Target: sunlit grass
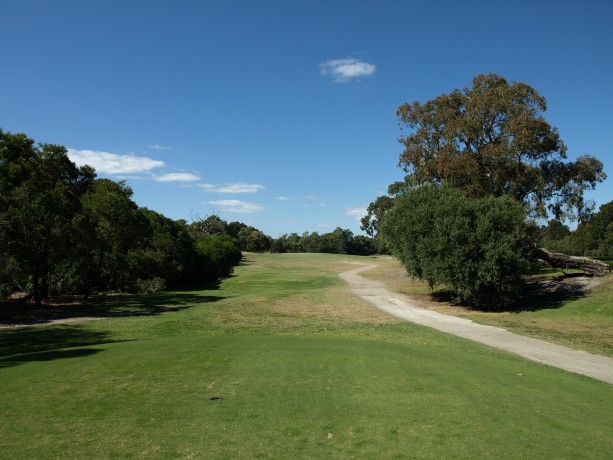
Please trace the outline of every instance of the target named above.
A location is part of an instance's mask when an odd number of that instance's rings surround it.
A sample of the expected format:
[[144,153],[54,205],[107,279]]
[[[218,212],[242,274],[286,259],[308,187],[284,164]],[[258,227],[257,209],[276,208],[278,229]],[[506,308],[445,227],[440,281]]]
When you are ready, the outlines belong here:
[[237,268],[235,276],[223,282],[219,289],[161,295],[151,305],[151,298],[126,297],[139,316],[121,316],[78,324],[58,325],[0,331],[0,458],[474,458],[607,458],[613,447],[610,428],[613,424],[613,386],[531,362],[488,347],[398,320],[378,311],[352,295],[336,273],[355,267],[346,262],[391,263],[385,259],[306,255],[249,255],[247,263]]

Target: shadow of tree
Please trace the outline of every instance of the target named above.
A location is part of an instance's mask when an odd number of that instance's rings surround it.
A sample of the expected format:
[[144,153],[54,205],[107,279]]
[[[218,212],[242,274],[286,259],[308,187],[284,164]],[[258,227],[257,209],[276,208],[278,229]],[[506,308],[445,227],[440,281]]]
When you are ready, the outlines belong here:
[[80,348],[107,343],[117,342],[111,339],[108,332],[91,331],[75,326],[59,325],[40,328],[25,328],[3,329],[0,334],[0,368],[8,367],[33,361],[48,361],[57,359],[70,358],[91,355],[103,350],[95,348]]
[[[116,342],[109,332],[90,330],[70,322],[84,319],[149,316],[179,311],[218,301],[225,297],[203,294],[202,290],[212,290],[218,288],[218,283],[215,282],[200,286],[196,289],[150,295],[133,295],[125,294],[96,296],[85,300],[81,298],[69,297],[56,298],[37,309],[32,305],[6,302],[0,303],[0,331],[0,368],[12,366],[32,361],[45,361],[91,355],[103,350],[91,346]],[[28,327],[46,325],[45,327]]]
[[[566,282],[567,277],[530,282],[525,284],[522,294],[515,304],[510,307],[509,311],[515,312],[532,311],[536,311],[546,309],[554,309],[562,307],[567,302],[579,299],[585,296],[589,290],[588,286],[580,282],[576,283],[572,283]],[[567,278],[575,278],[572,275]]]
[[430,294],[431,299],[436,302],[446,303],[450,303],[464,307],[471,310],[483,312],[515,312],[536,311],[546,309],[552,309],[561,308],[566,303],[570,301],[579,299],[585,296],[589,290],[588,285],[580,281],[573,283],[568,281],[574,278],[584,278],[584,275],[576,275],[572,274],[567,276],[531,281],[525,283],[519,298],[512,304],[504,308],[489,308],[486,306],[473,306],[466,304],[454,302],[454,293],[449,290],[442,289],[435,291]]
[[[0,325],[7,326],[28,326],[81,318],[103,318],[159,315],[164,313],[188,309],[201,304],[216,302],[224,297],[204,295],[198,289],[192,291],[171,292],[154,295],[135,295],[125,294],[96,296],[85,299],[73,297],[58,297],[44,304],[40,308],[36,308],[32,305],[15,303],[0,303]],[[211,290],[211,285],[206,287]]]

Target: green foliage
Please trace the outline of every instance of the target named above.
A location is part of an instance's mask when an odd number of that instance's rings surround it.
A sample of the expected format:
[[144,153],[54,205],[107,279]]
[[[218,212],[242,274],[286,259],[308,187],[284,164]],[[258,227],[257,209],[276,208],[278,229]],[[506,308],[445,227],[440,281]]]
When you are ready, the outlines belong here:
[[447,187],[425,185],[410,191],[398,198],[394,207],[388,211],[380,225],[385,241],[406,268],[409,275],[427,281],[430,286],[447,286],[453,290],[456,300],[470,304],[491,307],[501,307],[509,304],[518,296],[522,281],[521,277],[532,269],[531,256],[531,229],[525,222],[525,208],[510,197],[489,197],[473,200],[467,199],[461,191]]
[[77,241],[74,229],[74,220],[81,210],[80,198],[91,185],[95,175],[91,167],[78,168],[68,158],[66,149],[61,146],[45,144],[35,147],[33,141],[22,134],[13,135],[0,130],[0,189],[3,195],[0,206],[3,231],[0,237],[0,254],[15,261],[22,272],[31,277],[32,290],[37,304],[48,295],[49,285],[53,283],[57,267],[76,256]]
[[96,179],[93,168],[86,166],[79,168],[71,162],[64,147],[45,144],[35,147],[33,141],[23,134],[14,135],[0,130],[0,290],[0,295],[5,296],[16,290],[29,290],[38,304],[50,294],[89,294],[96,291],[132,291],[158,289],[162,286],[175,287],[198,283],[228,274],[241,257],[231,241],[212,243],[203,251],[196,248],[194,237],[208,238],[212,235],[223,235],[227,224],[215,215],[188,228],[184,221],[174,221],[147,209],[139,209],[132,199],[132,190],[123,182],[115,182],[108,179]]
[[154,277],[154,278],[146,280],[137,279],[136,283],[137,289],[137,293],[142,294],[157,294],[167,289],[166,283],[164,279],[160,277]]
[[339,254],[362,255],[369,255],[376,254],[378,250],[378,242],[374,239],[360,235],[356,236],[349,230],[338,227],[333,231],[325,234],[305,232],[302,236],[295,233],[282,236],[273,241],[271,251],[281,253],[285,252],[294,253],[320,253]]
[[237,235],[235,240],[238,247],[241,250],[252,252],[265,252],[270,250],[271,246],[271,238],[266,235],[261,231],[250,226],[243,225]]
[[598,212],[593,215],[587,220],[579,225],[576,230],[549,235],[545,239],[543,246],[551,250],[582,256],[601,258],[613,256],[613,201],[612,201],[601,206]]
[[233,271],[234,266],[241,262],[242,254],[229,237],[225,235],[212,235],[199,240],[196,244],[196,248],[202,258],[203,263],[202,272],[207,279],[229,276]]
[[400,123],[410,129],[410,133],[400,139],[405,149],[400,158],[400,164],[409,175],[412,184],[445,183],[461,190],[471,198],[507,195],[530,205],[532,212],[544,217],[548,211],[558,218],[564,215],[577,215],[581,221],[591,212],[591,205],[584,200],[584,192],[605,179],[602,162],[591,156],[579,156],[575,162],[566,161],[566,148],[556,129],[549,125],[541,115],[546,109],[545,99],[533,88],[523,83],[509,83],[503,78],[495,74],[475,76],[471,88],[457,89],[448,94],[443,94],[422,104],[418,102],[406,103],[399,107],[397,113]]

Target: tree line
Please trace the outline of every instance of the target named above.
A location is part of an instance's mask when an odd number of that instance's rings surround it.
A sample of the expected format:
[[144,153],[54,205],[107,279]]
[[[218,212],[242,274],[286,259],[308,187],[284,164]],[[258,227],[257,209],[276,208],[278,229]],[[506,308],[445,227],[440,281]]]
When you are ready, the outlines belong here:
[[15,291],[27,292],[39,306],[43,299],[55,294],[88,294],[101,291],[147,292],[196,284],[228,275],[243,256],[230,238],[201,231],[195,223],[189,224],[183,220],[174,221],[154,211],[139,207],[132,199],[132,190],[126,183],[96,177],[94,169],[88,166],[78,167],[69,160],[65,147],[48,144],[37,145],[24,134],[13,134],[0,130],[0,294],[3,298]]
[[242,258],[242,251],[259,252],[325,252],[351,254],[371,254],[377,251],[374,240],[339,228],[328,234],[311,233],[286,235],[274,239],[255,228],[239,222],[227,222],[215,215],[204,218],[197,217],[191,222],[170,219],[150,209],[140,207],[132,200],[133,190],[124,182],[97,177],[94,169],[89,166],[77,167],[68,157],[66,148],[60,145],[36,144],[24,134],[14,134],[0,130],[0,299],[16,292],[26,292],[39,305],[51,295],[68,294],[88,295],[95,292],[119,291],[144,293],[195,285],[229,275]]
[[254,252],[293,253],[324,253],[358,255],[370,255],[378,253],[378,244],[374,238],[361,235],[355,235],[349,230],[338,227],[333,231],[321,234],[317,232],[306,232],[301,235],[296,233],[284,234],[274,239],[258,229],[239,222],[226,222],[216,215],[212,215],[203,219],[199,219],[191,225],[207,234],[223,235],[231,239],[241,251]]

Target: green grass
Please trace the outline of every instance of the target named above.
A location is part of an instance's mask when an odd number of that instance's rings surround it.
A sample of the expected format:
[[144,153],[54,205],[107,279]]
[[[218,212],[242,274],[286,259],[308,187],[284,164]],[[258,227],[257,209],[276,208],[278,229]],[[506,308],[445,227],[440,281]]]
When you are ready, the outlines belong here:
[[[364,261],[358,258],[316,255],[249,255],[250,260],[217,289],[199,292],[171,293],[153,298],[126,297],[123,310],[117,303],[98,310],[109,314],[107,319],[83,323],[0,330],[0,458],[501,458],[608,458],[613,448],[613,386],[530,362],[500,351],[388,317],[353,297],[335,274],[353,267],[345,261]],[[121,310],[124,316],[111,316]]]

